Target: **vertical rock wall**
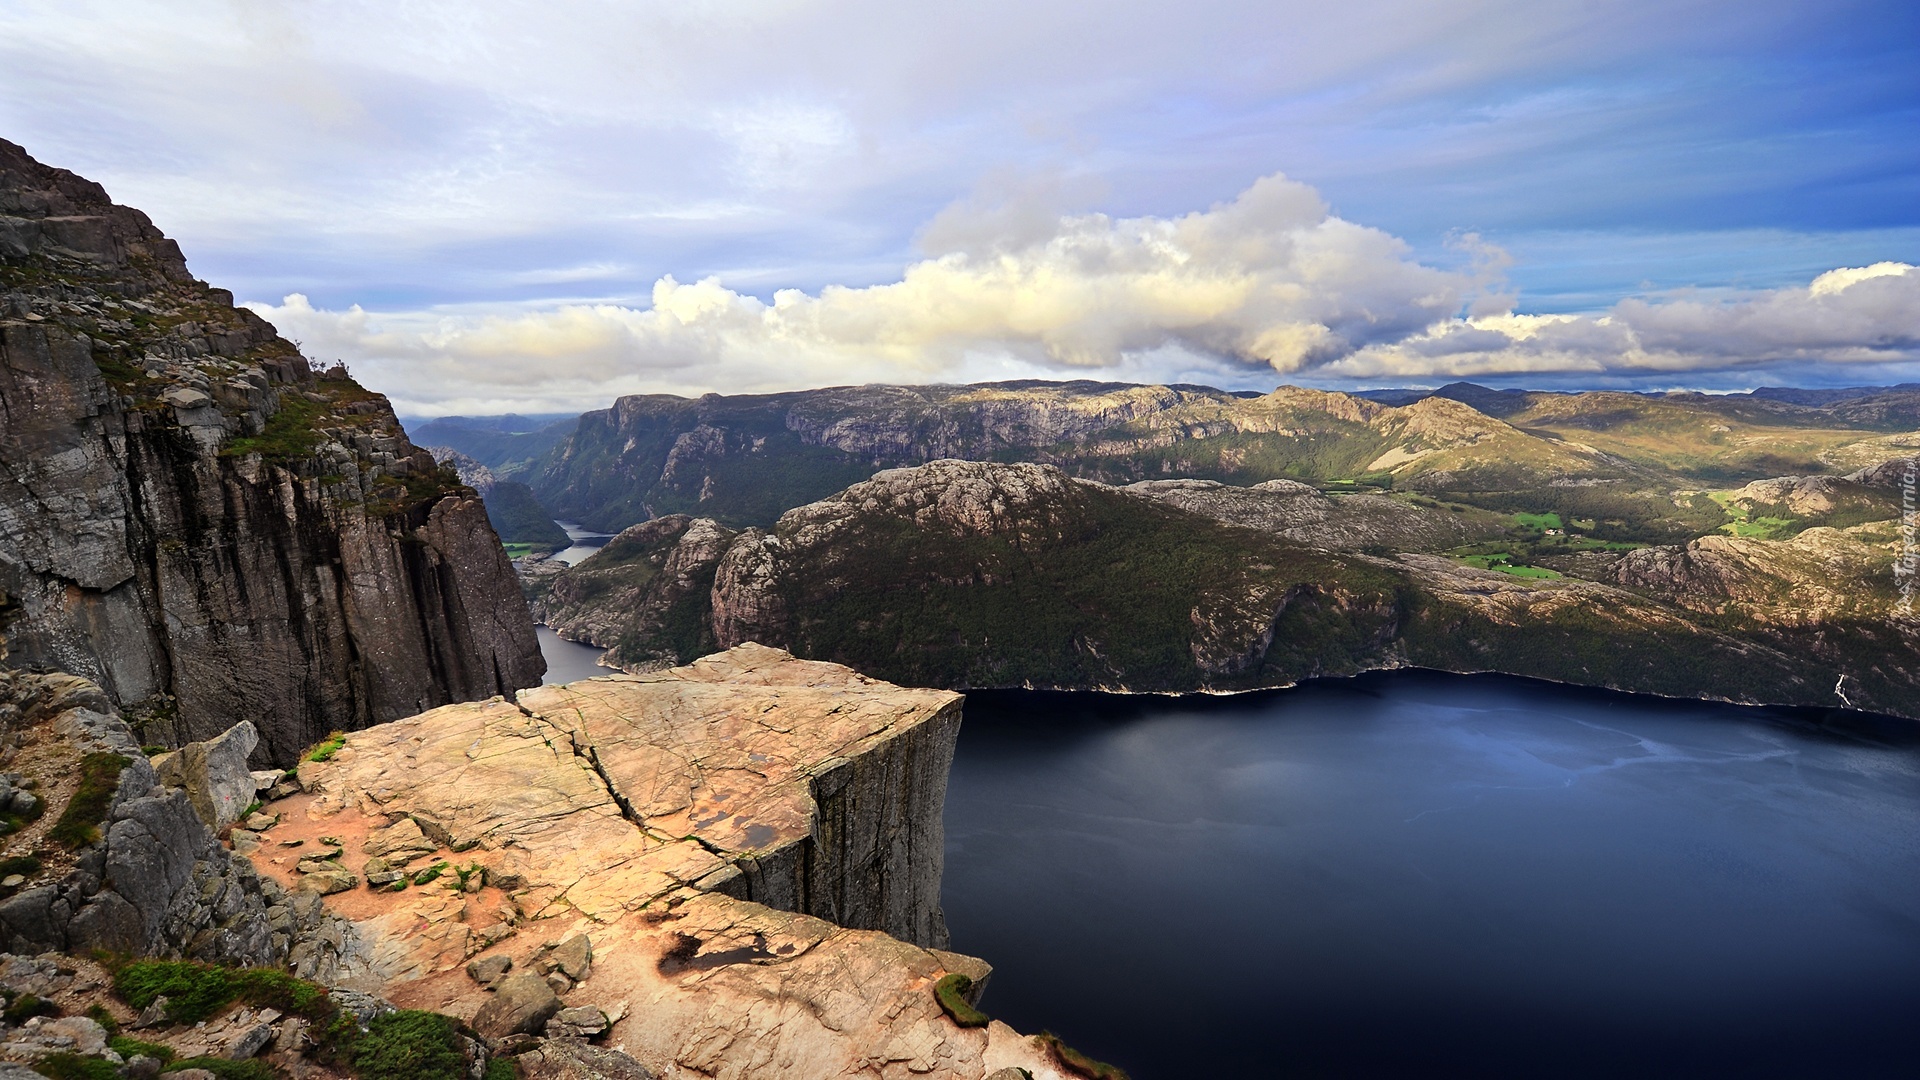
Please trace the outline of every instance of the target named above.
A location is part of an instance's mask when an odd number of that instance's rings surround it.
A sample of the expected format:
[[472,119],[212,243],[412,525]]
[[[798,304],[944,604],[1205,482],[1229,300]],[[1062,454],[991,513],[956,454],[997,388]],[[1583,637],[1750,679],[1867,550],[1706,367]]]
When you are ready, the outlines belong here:
[[286,763],[323,735],[535,685],[544,669],[523,598],[478,497],[409,442],[384,398],[358,387],[342,369],[316,373],[294,346],[224,292],[192,279],[176,247],[137,211],[112,204],[98,185],[33,161],[20,148],[0,140],[0,589],[14,598],[12,663],[66,670],[97,682],[151,743],[207,738],[244,719],[260,730],[259,760]]

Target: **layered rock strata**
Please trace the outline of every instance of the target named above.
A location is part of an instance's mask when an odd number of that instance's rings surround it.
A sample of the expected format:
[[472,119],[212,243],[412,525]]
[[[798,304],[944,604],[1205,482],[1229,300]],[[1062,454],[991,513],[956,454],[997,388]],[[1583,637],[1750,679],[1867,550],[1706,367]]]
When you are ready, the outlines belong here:
[[505,1052],[528,1048],[527,1034],[556,1036],[520,1060],[531,1073],[567,1069],[567,1039],[591,1038],[660,1077],[929,1077],[972,1080],[1014,1065],[1045,1079],[1061,1075],[1038,1046],[1004,1026],[958,1028],[937,1006],[932,983],[954,971],[984,984],[987,965],[949,952],[938,903],[945,780],[961,713],[958,694],[898,687],[749,644],[677,669],[541,688],[507,700],[450,706],[353,734],[328,761],[299,767],[301,793],[268,804],[272,827],[241,838],[261,872],[352,920],[361,951],[355,984],[399,1003],[469,1018]]
[[341,369],[320,372],[228,293],[193,279],[177,247],[136,210],[113,204],[97,184],[36,162],[17,146],[0,140],[0,588],[16,601],[10,633],[15,664],[61,669],[90,678],[138,724],[145,741],[175,744],[210,737],[245,718],[259,726],[258,760],[285,762],[324,734],[534,685],[545,668],[512,573],[476,495],[409,443],[384,398],[363,389]]

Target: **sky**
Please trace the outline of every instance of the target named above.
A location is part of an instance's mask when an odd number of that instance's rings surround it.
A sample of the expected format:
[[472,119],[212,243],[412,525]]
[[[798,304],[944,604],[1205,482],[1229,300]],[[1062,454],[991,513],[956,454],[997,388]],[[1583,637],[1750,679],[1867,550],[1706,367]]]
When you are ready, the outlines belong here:
[[743,393],[850,383],[1040,378],[1203,383],[1233,388],[1433,386],[1461,377],[1495,386],[1737,389],[1920,382],[1920,4],[1839,0],[1455,0],[1005,2],[940,5],[802,0],[571,3],[0,0],[0,136],[101,183],[180,241],[197,275],[233,291],[319,360],[339,360],[408,415],[585,410],[627,393]]

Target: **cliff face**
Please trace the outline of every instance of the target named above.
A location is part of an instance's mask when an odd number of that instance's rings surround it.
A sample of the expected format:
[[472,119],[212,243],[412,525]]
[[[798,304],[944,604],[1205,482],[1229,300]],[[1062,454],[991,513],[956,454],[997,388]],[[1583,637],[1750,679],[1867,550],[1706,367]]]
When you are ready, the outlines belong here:
[[1055,465],[1076,476],[1117,484],[1175,476],[1252,483],[1288,476],[1344,477],[1389,472],[1411,479],[1430,473],[1503,487],[1570,477],[1619,477],[1622,468],[1590,450],[1536,437],[1457,402],[1432,398],[1398,409],[1348,395],[1286,387],[1258,397],[1193,386],[1014,382],[963,386],[863,386],[770,395],[687,399],[656,395],[622,398],[611,408],[582,415],[577,429],[528,472],[528,484],[558,515],[610,530],[669,513],[696,514],[730,525],[770,525],[784,510],[820,499],[883,468],[918,466],[938,459],[1021,460]]
[[543,611],[576,638],[609,648],[607,663],[640,669],[705,648],[758,640],[912,685],[1096,688],[1148,691],[1230,690],[1287,685],[1305,677],[1409,665],[1464,672],[1499,671],[1621,690],[1758,703],[1851,707],[1912,716],[1920,699],[1920,625],[1899,609],[1893,555],[1901,543],[1896,521],[1811,527],[1783,541],[1721,535],[1627,551],[1589,543],[1511,573],[1472,564],[1475,551],[1525,550],[1510,519],[1468,507],[1372,494],[1330,496],[1284,480],[1244,489],[1193,480],[1108,488],[1040,465],[941,462],[881,473],[830,498],[787,512],[772,530],[727,531],[700,519],[666,518],[628,530],[628,545],[543,579]]
[[[600,583],[619,573],[628,553],[613,547],[550,579],[542,609],[581,639],[611,648],[607,662],[635,669],[705,644],[770,643],[910,685],[957,687],[1020,686],[1177,691],[1283,685],[1314,675],[1347,673],[1380,663],[1398,624],[1398,578],[1349,555],[1305,547],[1217,522],[1130,492],[1071,478],[1052,466],[943,461],[916,468],[885,471],[830,498],[788,511],[773,529],[729,534],[707,521],[661,518],[622,535],[653,537],[648,557],[694,587],[663,588],[664,572],[635,587],[639,602],[603,602]],[[705,636],[664,634],[668,627],[702,627]]]
[[318,374],[273,328],[189,274],[177,247],[137,211],[112,204],[97,184],[35,162],[16,146],[0,141],[0,588],[18,604],[10,632],[14,664],[51,666],[95,680],[129,715],[146,741],[182,742],[210,736],[245,718],[260,728],[259,759],[286,762],[330,730],[357,728],[447,702],[483,697],[535,684],[544,668],[516,582],[477,496],[410,444],[384,399],[359,387],[340,369]]
[[277,821],[265,835],[240,834],[262,876],[326,896],[328,910],[353,922],[363,984],[402,1005],[472,1018],[483,1035],[504,1037],[494,1026],[520,997],[549,997],[550,1037],[583,1015],[647,1072],[675,1080],[720,1076],[899,1077],[977,1080],[1001,1067],[1024,1067],[1043,1079],[1064,1075],[1038,1046],[1004,1026],[957,1028],[940,1010],[931,987],[949,971],[985,983],[987,964],[942,950],[947,934],[938,904],[943,853],[942,802],[961,715],[959,695],[887,685],[840,667],[749,644],[670,671],[597,679],[527,692],[519,700],[454,705],[350,735],[329,761],[300,765],[299,793],[267,805]]

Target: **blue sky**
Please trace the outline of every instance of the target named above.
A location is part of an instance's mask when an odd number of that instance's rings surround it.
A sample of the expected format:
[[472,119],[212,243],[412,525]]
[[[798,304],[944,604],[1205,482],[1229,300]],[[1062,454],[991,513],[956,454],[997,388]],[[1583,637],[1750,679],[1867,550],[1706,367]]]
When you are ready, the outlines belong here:
[[44,3],[0,2],[0,135],[102,183],[181,240],[196,271],[251,302],[316,355],[342,358],[411,412],[591,407],[627,391],[731,392],[857,381],[927,381],[1024,376],[1203,381],[1240,387],[1430,385],[1460,376],[1500,385],[1742,388],[1763,383],[1854,384],[1920,379],[1920,199],[1920,8],[1910,3],[1627,2],[1063,3],[1046,0],[944,4],[683,1],[671,4]]

